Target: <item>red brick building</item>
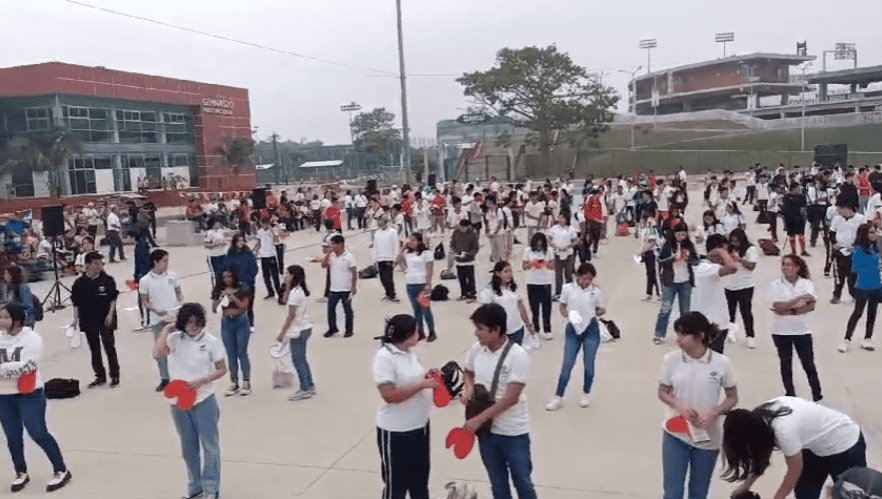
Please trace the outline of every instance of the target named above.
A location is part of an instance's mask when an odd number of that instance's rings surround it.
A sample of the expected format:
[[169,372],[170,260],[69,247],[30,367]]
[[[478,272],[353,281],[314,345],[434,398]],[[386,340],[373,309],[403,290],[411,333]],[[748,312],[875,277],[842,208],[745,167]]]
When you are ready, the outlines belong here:
[[[38,133],[61,129],[78,139],[83,144],[83,152],[61,173],[60,186],[63,196],[93,196],[114,192],[137,191],[139,181],[148,181],[154,189],[173,181],[180,187],[212,192],[251,190],[255,185],[255,171],[253,165],[242,166],[237,173],[225,165],[220,148],[227,138],[250,138],[252,133],[247,89],[55,62],[0,69],[0,147],[9,146],[15,139]],[[47,197],[48,191],[39,180],[42,173],[20,169],[1,178],[0,198],[21,200]]]

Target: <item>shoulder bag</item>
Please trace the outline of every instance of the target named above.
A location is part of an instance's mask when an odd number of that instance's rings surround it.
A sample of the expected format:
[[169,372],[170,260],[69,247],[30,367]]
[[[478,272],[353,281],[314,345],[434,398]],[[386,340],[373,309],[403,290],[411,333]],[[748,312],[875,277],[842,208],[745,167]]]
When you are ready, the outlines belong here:
[[[500,372],[506,357],[514,342],[510,338],[503,349],[495,369],[491,385],[490,391],[482,384],[475,384],[472,398],[467,403],[465,409],[465,413],[466,421],[478,415],[490,407],[495,403],[495,395],[498,389]],[[492,419],[483,423],[476,433],[478,435],[489,433],[492,425]]]

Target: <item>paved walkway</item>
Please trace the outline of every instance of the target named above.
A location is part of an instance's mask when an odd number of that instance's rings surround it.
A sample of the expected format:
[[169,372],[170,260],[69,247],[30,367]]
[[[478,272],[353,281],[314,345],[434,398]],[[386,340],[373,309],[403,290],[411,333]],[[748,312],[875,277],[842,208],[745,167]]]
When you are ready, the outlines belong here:
[[[288,392],[270,389],[271,364],[267,351],[283,322],[283,308],[270,301],[256,303],[257,327],[251,346],[254,393],[247,397],[221,397],[222,494],[224,498],[378,498],[381,486],[373,416],[380,399],[370,377],[370,365],[384,317],[410,310],[406,304],[381,303],[381,287],[377,279],[361,282],[355,303],[356,335],[352,338],[322,339],[323,326],[318,326],[308,348],[318,392],[316,399],[296,403],[287,401]],[[637,245],[633,238],[613,238],[596,259],[598,282],[608,298],[608,316],[621,327],[623,339],[600,348],[592,407],[582,410],[575,404],[579,382],[570,383],[570,404],[555,414],[543,410],[555,387],[561,358],[563,318],[554,314],[555,339],[533,354],[528,389],[535,482],[541,498],[653,498],[661,496],[660,444],[663,409],[656,397],[658,375],[663,354],[675,345],[654,346],[650,340],[658,304],[641,303],[645,272],[630,257]],[[121,318],[117,341],[122,367],[122,387],[86,391],[77,399],[49,402],[48,423],[59,441],[74,478],[58,498],[178,498],[187,480],[167,402],[152,391],[158,380],[151,354],[152,336],[133,332],[139,314],[122,309],[135,305],[135,293],[127,292],[118,299]],[[854,351],[844,356],[835,351],[851,306],[828,304],[832,281],[820,276],[824,250],[818,249],[810,264],[821,298],[816,316],[816,358],[828,405],[845,410],[862,423],[868,438],[871,463],[882,464],[879,442],[882,435],[882,386],[879,382],[881,352]],[[759,288],[754,307],[757,318],[758,349],[729,344],[726,349],[737,370],[742,406],[752,406],[782,393],[775,351],[768,333],[764,285]],[[460,462],[443,446],[446,432],[463,421],[461,405],[432,411],[432,493],[444,498],[443,485],[450,480],[469,480],[489,498],[486,476],[477,452]],[[474,340],[468,316],[474,305],[450,302],[435,304],[439,341],[417,347],[426,366],[439,366],[451,359],[460,359]],[[70,350],[61,331],[72,313],[67,309],[47,316],[38,328],[46,340],[43,377],[77,377],[83,386],[92,380],[88,349]],[[186,299],[208,304],[210,287],[202,248],[171,248],[171,269],[184,276],[183,289]],[[316,232],[294,233],[287,241],[286,262],[306,265],[310,289],[320,295],[325,273],[305,260],[319,252]],[[30,441],[27,448],[32,482],[29,493],[41,492],[50,470],[40,450]],[[776,454],[771,470],[756,488],[764,497],[771,496],[783,471],[783,460]],[[362,268],[370,259],[365,232],[345,234]],[[757,270],[758,281],[763,284],[778,275],[778,259],[763,256]],[[131,274],[131,260],[107,267],[120,284]],[[732,486],[715,478],[711,497],[726,498]],[[809,395],[804,376],[797,363],[795,375],[799,395]],[[324,305],[311,304],[311,313],[318,324],[326,323]],[[487,281],[487,248],[480,257],[479,285]],[[446,281],[454,296],[459,295],[457,281]],[[33,285],[42,297],[50,283]],[[216,331],[219,319],[212,315],[208,329]],[[403,291],[403,275],[396,272],[396,286]],[[5,461],[6,476],[12,478],[11,466]],[[258,285],[258,298],[266,295],[262,284]],[[576,366],[574,381],[581,376],[581,366]],[[524,275],[518,270],[515,278],[522,284]],[[215,385],[222,394],[226,380]],[[524,246],[514,247],[518,257]]]

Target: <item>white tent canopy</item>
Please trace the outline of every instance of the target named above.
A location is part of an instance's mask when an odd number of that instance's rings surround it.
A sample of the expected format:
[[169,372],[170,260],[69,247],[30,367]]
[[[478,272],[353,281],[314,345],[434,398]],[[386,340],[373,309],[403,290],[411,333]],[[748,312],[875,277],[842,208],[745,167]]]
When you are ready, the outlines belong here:
[[314,161],[306,162],[300,165],[299,164],[299,168],[309,168],[332,167],[338,167],[343,164],[343,160],[329,160],[327,161]]
[[256,165],[256,169],[259,170],[266,170],[271,168],[275,165],[271,163],[269,164],[262,164]]

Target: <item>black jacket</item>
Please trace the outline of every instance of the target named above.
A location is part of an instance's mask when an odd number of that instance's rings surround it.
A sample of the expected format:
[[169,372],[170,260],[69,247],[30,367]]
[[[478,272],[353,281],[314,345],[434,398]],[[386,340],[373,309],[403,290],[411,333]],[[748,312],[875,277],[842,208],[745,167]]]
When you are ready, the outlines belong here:
[[[110,305],[117,299],[119,293],[114,278],[103,271],[94,278],[88,277],[85,273],[76,279],[71,290],[71,300],[74,306],[79,309],[79,322],[82,330],[103,328],[105,319],[111,311]],[[112,311],[113,319],[110,329],[115,331],[117,327],[117,317],[115,307]]]
[[[661,248],[657,262],[660,266],[660,278],[662,286],[672,286],[674,282],[674,274],[673,265],[675,258],[674,250],[670,242],[666,242]],[[699,263],[699,257],[693,245],[691,245],[687,259],[687,265],[689,276],[689,284],[694,287],[694,274],[693,267]]]

